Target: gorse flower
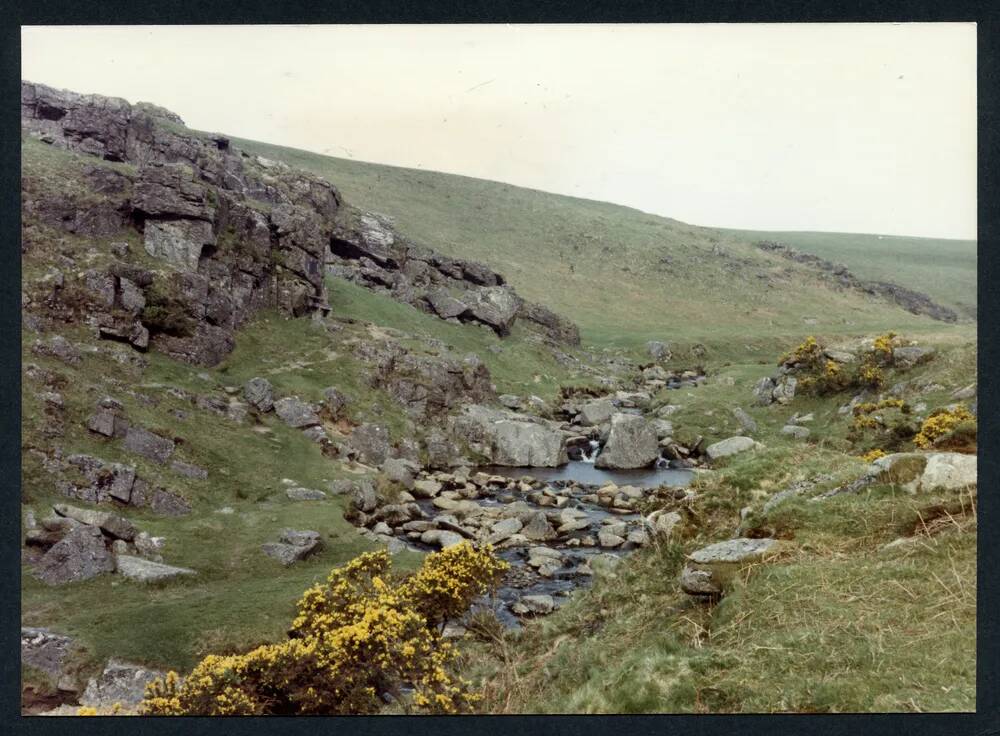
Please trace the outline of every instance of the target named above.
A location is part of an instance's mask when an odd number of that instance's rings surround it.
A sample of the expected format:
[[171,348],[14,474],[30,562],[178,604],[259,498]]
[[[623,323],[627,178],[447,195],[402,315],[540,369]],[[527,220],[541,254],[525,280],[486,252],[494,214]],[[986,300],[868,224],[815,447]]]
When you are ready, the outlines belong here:
[[914,439],[914,443],[921,448],[929,448],[938,444],[949,435],[953,433],[960,425],[967,424],[972,425],[973,435],[975,434],[976,417],[964,406],[958,406],[952,409],[940,409],[933,412],[923,423],[920,430]]
[[868,463],[874,462],[876,460],[887,455],[885,451],[879,448],[876,448],[869,451],[860,457],[862,460]]
[[479,696],[469,691],[469,684],[448,671],[456,652],[442,639],[439,629],[447,619],[465,613],[474,598],[495,587],[508,565],[494,556],[491,548],[477,549],[466,542],[427,556],[420,571],[395,586],[390,582],[390,557],[385,551],[364,554],[331,572],[325,584],[316,584],[303,593],[286,642],[264,645],[244,654],[205,657],[182,682],[173,672],[149,685],[140,712],[156,715],[360,714],[377,712],[382,704],[381,695],[406,683],[414,688],[413,705],[431,712],[454,713],[468,711]]
[[792,351],[781,356],[778,364],[797,374],[799,390],[804,394],[826,395],[850,389],[866,389],[877,390],[885,384],[885,377],[881,366],[890,364],[892,359],[892,347],[896,338],[895,333],[889,332],[874,339],[873,346],[862,354],[854,367],[850,369],[827,357],[825,349],[812,335],[808,337]]
[[823,355],[823,350],[814,336],[808,336],[803,342],[792,351],[781,356],[778,363],[780,365],[798,365],[807,368],[813,368],[817,366],[821,360]]

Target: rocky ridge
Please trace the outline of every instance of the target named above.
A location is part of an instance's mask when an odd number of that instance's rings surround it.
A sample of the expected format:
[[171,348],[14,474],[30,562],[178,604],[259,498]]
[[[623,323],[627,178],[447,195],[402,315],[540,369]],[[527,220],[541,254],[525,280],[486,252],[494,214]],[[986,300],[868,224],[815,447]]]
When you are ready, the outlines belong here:
[[786,244],[773,241],[760,241],[755,244],[759,249],[779,255],[789,260],[816,268],[828,281],[839,287],[853,289],[897,304],[905,310],[914,314],[925,315],[937,320],[952,323],[957,321],[958,315],[951,309],[935,302],[927,295],[891,282],[862,280],[850,272],[845,265],[835,263],[812,254],[802,252]]

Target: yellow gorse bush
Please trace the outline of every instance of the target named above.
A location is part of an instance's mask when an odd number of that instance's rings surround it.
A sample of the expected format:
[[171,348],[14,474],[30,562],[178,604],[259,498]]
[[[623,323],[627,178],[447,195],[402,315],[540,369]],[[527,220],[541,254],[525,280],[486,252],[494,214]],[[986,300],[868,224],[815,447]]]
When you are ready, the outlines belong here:
[[794,370],[798,376],[798,388],[804,394],[825,395],[851,389],[866,389],[877,390],[885,384],[885,377],[881,366],[891,362],[893,345],[896,338],[895,333],[890,332],[875,338],[872,348],[864,352],[853,371],[826,357],[823,345],[813,336],[808,337],[792,351],[781,356],[778,364]]
[[862,455],[861,458],[864,462],[871,463],[878,459],[887,455],[885,451],[879,448],[875,448]]
[[953,409],[940,409],[932,413],[923,423],[920,430],[914,439],[914,443],[921,448],[929,448],[934,446],[938,441],[952,433],[960,425],[965,423],[976,424],[976,418],[965,406],[958,406]]
[[902,414],[908,414],[911,410],[904,400],[894,398],[888,398],[877,402],[863,402],[856,405],[852,411],[853,417],[852,428],[856,430],[862,430],[866,428],[876,428],[885,426],[885,419],[879,412],[898,408]]
[[441,637],[440,628],[447,619],[465,613],[474,598],[497,586],[507,565],[493,555],[492,548],[478,549],[466,542],[427,556],[420,571],[394,587],[389,580],[391,561],[386,551],[363,554],[331,572],[325,584],[312,585],[302,596],[286,642],[264,645],[244,654],[205,657],[182,682],[174,672],[148,686],[141,713],[163,715],[363,714],[376,712],[382,705],[381,694],[409,684],[414,690],[413,704],[426,711],[448,713],[465,712],[478,699],[466,682],[447,671],[456,653]]
[[871,353],[876,360],[882,363],[889,363],[892,359],[893,347],[897,337],[896,333],[892,332],[888,332],[881,335],[877,336],[873,342]]
[[813,367],[819,364],[822,358],[823,350],[814,336],[808,336],[803,342],[792,351],[781,356],[778,363],[780,365],[787,365],[802,364],[808,367]]

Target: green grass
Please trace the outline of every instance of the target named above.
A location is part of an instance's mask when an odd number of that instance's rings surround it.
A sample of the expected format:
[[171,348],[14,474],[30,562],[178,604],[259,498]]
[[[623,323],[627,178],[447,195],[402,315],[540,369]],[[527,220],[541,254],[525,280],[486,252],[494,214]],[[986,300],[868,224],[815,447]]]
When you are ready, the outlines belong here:
[[[815,481],[814,494],[855,480],[866,468],[846,437],[851,418],[835,411],[850,396],[796,397],[790,405],[752,406],[752,383],[775,372],[774,361],[715,365],[704,387],[662,392],[655,400],[681,406],[671,417],[678,438],[706,437],[706,443],[744,432],[729,411],[742,405],[757,421],[762,449],[729,458],[695,480],[696,499],[686,533],[677,540],[635,552],[614,575],[575,595],[556,614],[529,624],[521,634],[467,642],[464,671],[485,689],[484,711],[494,713],[653,713],[919,711],[966,711],[975,709],[976,523],[972,496],[960,492],[909,495],[885,485],[815,503],[802,496],[762,513],[767,499],[800,480]],[[785,550],[776,562],[750,567],[729,594],[714,608],[681,594],[676,581],[685,553],[732,536],[746,507],[746,529],[784,539]],[[906,380],[916,385],[904,394],[911,403],[926,402],[929,410],[952,402],[950,392],[975,380],[975,348],[966,330],[948,328],[920,340],[937,348],[935,360],[904,373],[889,370],[888,383]],[[779,433],[788,418],[795,413],[815,413],[809,441],[793,440]],[[935,532],[894,551],[879,551],[884,544],[926,528]],[[948,508],[954,520],[932,522],[936,507]]]
[[[785,551],[773,562],[748,567],[717,606],[700,603],[679,592],[676,581],[684,553],[726,536],[736,523],[736,509],[748,502],[758,508],[769,494],[739,489],[722,474],[702,482],[695,508],[697,523],[688,539],[635,552],[611,577],[599,577],[591,589],[576,594],[558,613],[527,626],[521,634],[467,644],[466,669],[485,690],[484,711],[499,713],[635,713],[929,711],[975,710],[976,524],[971,497],[957,493],[910,496],[888,487],[816,503],[791,501],[773,510],[771,522],[778,524]],[[920,528],[920,520],[937,504],[948,504],[955,516],[942,528],[902,548],[880,551],[883,544]],[[780,466],[802,477],[810,473],[801,456],[786,453]],[[756,462],[746,457],[729,468]]]
[[[162,484],[192,501],[191,515],[169,519],[135,508],[122,512],[150,535],[167,537],[163,561],[197,570],[197,576],[148,587],[109,575],[69,586],[51,588],[37,581],[23,568],[22,619],[26,625],[44,625],[76,637],[88,653],[84,669],[91,672],[112,655],[156,667],[187,668],[208,652],[234,650],[283,636],[300,593],[334,567],[371,547],[342,516],[344,499],[335,497],[319,502],[289,502],[283,495],[285,477],[307,487],[326,489],[332,480],[353,474],[321,453],[319,447],[269,414],[241,426],[169,393],[171,386],[199,395],[225,396],[225,387],[238,387],[250,375],[267,375],[281,395],[292,391],[315,400],[326,385],[344,386],[365,400],[352,407],[359,419],[372,417],[381,405],[380,420],[399,408],[359,383],[360,368],[349,356],[329,357],[335,346],[321,325],[264,314],[240,333],[232,361],[212,369],[193,367],[152,352],[145,372],[120,364],[101,352],[85,354],[80,365],[70,366],[29,352],[32,337],[27,333],[23,360],[64,376],[65,436],[59,441],[65,453],[88,452],[106,460],[133,463],[141,476]],[[129,421],[180,439],[173,457],[208,469],[208,480],[191,480],[126,451],[119,441],[105,440],[87,432],[84,425],[98,398],[109,394],[123,401]],[[325,547],[316,557],[286,569],[262,554],[260,544],[276,539],[284,527],[313,529],[322,533]],[[39,519],[51,514],[51,504],[65,501],[32,454],[25,457],[21,508],[31,508]],[[26,379],[23,392],[25,448],[46,445],[44,410],[35,384]],[[64,335],[85,345],[92,338],[85,330],[61,330]],[[420,556],[406,552],[396,563],[404,570],[412,567]],[[235,509],[232,515],[216,513],[224,505]]]
[[733,231],[722,230],[751,240],[774,240],[847,266],[859,278],[894,282],[924,293],[967,318],[976,317],[977,269],[977,242],[972,240],[936,239],[853,233]]
[[421,351],[427,349],[427,339],[441,341],[458,359],[472,353],[479,356],[489,369],[498,393],[512,393],[524,396],[533,394],[547,400],[555,399],[561,385],[587,381],[583,373],[564,367],[555,360],[551,351],[543,345],[531,331],[516,323],[510,336],[501,339],[490,329],[472,324],[459,325],[453,324],[339,278],[327,278],[329,298],[334,314],[340,317],[358,319],[402,333],[394,338],[412,350]]

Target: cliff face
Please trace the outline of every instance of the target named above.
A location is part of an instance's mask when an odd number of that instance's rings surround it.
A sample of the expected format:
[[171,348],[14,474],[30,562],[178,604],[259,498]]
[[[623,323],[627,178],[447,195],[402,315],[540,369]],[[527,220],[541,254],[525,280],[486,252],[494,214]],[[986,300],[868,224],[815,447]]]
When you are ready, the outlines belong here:
[[232,351],[234,331],[260,308],[275,308],[295,317],[329,311],[324,279],[327,263],[333,272],[444,318],[480,322],[504,336],[519,316],[555,341],[579,341],[575,326],[543,307],[524,303],[499,275],[481,264],[447,258],[405,239],[383,218],[348,207],[333,185],[315,176],[234,148],[225,136],[188,131],[178,116],[148,103],[131,104],[121,99],[79,94],[22,81],[21,110],[23,131],[44,143],[94,157],[94,164],[82,167],[75,181],[45,181],[25,175],[22,204],[25,220],[88,237],[109,238],[130,231],[139,233],[145,253],[163,264],[166,274],[130,265],[128,256],[105,270],[86,275],[83,291],[89,318],[103,335],[144,349],[149,345],[189,362],[212,365]]

